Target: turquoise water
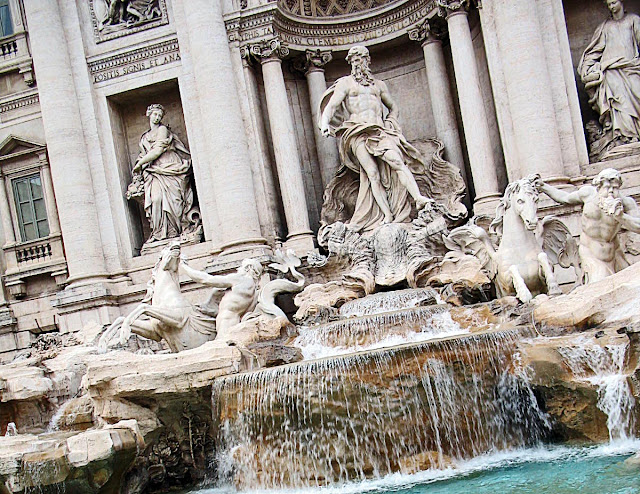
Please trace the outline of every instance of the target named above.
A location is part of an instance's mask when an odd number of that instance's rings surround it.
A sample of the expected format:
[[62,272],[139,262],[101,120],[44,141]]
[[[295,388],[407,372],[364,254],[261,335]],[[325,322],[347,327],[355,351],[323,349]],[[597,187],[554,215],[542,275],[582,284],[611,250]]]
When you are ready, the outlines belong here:
[[[381,494],[386,493],[409,494],[556,494],[578,493],[583,494],[640,494],[640,466],[631,467],[623,461],[640,449],[640,440],[611,445],[578,448],[556,447],[524,450],[487,455],[456,464],[453,468],[442,471],[424,471],[412,475],[394,474],[384,478],[330,487],[272,491],[250,491],[254,493],[303,494]],[[215,488],[188,491],[195,494],[228,494],[236,492],[233,488]]]

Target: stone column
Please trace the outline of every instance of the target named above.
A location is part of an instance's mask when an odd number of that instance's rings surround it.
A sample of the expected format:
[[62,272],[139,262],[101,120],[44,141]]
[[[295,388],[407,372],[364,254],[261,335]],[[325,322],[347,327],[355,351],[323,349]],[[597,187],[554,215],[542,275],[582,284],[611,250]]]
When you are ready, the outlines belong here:
[[6,190],[6,183],[4,175],[1,171],[0,174],[0,213],[4,237],[4,246],[10,246],[16,243],[15,233],[12,220],[12,216],[9,202]]
[[24,5],[29,27],[29,35],[33,59],[38,78],[40,103],[53,181],[57,192],[60,220],[69,274],[69,282],[79,281],[88,282],[106,277],[105,262],[89,164],[74,81],[60,13],[57,1],[25,0]]
[[266,240],[262,238],[253,183],[247,139],[240,104],[220,1],[200,0],[181,2],[185,17],[196,88],[199,97],[203,131],[206,137],[205,148],[208,154],[206,158],[212,178],[213,188],[220,224],[223,254],[248,250],[265,244]]
[[547,178],[558,178],[564,175],[563,157],[552,91],[552,84],[548,70],[540,26],[538,22],[535,2],[515,2],[511,0],[484,0],[485,6],[490,3],[494,16],[497,36],[502,58],[502,64],[517,151],[518,164],[521,177],[536,172]]
[[50,234],[56,234],[60,233],[60,227],[53,186],[49,164],[45,156],[40,162],[41,170],[41,178],[47,210],[49,228]]
[[439,3],[447,21],[459,101],[470,164],[475,192],[474,213],[492,213],[500,194],[498,181],[497,166],[493,157],[488,120],[481,90],[476,59],[466,10],[469,0],[440,0]]
[[307,50],[305,54],[304,73],[307,80],[316,146],[323,184],[325,188],[333,177],[340,164],[339,154],[335,137],[325,137],[321,134],[319,126],[320,114],[320,105],[323,93],[327,90],[324,66],[332,60],[332,56],[330,51],[312,50]]
[[314,248],[313,237],[309,224],[308,213],[300,156],[295,136],[295,129],[288,100],[282,69],[282,58],[288,54],[288,48],[281,45],[278,39],[251,45],[250,53],[261,60],[264,86],[276,165],[288,231],[286,245],[302,255]]
[[431,106],[438,139],[444,143],[444,157],[459,168],[466,185],[467,180],[462,149],[449,78],[447,72],[441,39],[433,29],[428,20],[419,28],[409,31],[409,36],[411,40],[422,42]]

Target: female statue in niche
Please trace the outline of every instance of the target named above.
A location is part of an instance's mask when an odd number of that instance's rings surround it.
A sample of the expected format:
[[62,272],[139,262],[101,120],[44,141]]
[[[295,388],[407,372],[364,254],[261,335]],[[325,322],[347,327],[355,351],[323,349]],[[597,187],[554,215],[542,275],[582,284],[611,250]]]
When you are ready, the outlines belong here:
[[140,153],[133,168],[133,181],[127,192],[127,198],[144,196],[144,212],[150,223],[151,234],[145,245],[150,243],[180,236],[184,237],[190,234],[200,235],[200,214],[198,208],[194,206],[194,195],[191,183],[191,166],[190,153],[180,139],[161,121],[166,111],[162,105],[152,104],[147,109],[146,115],[149,117],[150,129],[141,136],[139,143]]
[[579,64],[578,70],[590,99],[591,106],[599,113],[602,131],[598,138],[596,154],[605,152],[618,145],[636,142],[640,139],[640,16],[625,12],[622,0],[604,0],[612,16],[598,27]]

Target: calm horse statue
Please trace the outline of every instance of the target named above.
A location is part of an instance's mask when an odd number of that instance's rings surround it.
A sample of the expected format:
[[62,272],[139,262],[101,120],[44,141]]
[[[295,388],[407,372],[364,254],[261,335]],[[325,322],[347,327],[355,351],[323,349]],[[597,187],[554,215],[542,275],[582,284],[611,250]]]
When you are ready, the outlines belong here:
[[522,302],[528,302],[536,295],[542,293],[557,295],[562,293],[553,271],[553,264],[559,264],[564,267],[574,266],[578,269],[577,245],[566,226],[558,218],[546,217],[539,222],[537,215],[539,193],[535,185],[540,175],[531,175],[508,185],[507,189],[496,210],[496,215],[491,223],[489,231],[498,237],[498,247],[494,245],[487,232],[473,221],[469,224],[455,229],[445,238],[445,245],[451,250],[476,256],[487,271],[494,282],[498,296],[516,295]]
[[181,293],[179,281],[180,249],[180,242],[173,242],[163,249],[159,258],[152,271],[152,277],[148,284],[146,297],[128,316],[117,318],[100,339],[98,346],[104,352],[119,333],[119,343],[125,345],[132,332],[155,341],[165,340],[172,352],[176,352],[197,347],[215,338],[215,314],[203,307],[192,305]]

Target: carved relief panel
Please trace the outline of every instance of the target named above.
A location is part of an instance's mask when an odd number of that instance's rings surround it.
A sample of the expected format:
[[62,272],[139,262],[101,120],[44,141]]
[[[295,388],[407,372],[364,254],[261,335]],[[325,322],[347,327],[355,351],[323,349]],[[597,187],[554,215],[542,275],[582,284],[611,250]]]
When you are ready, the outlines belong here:
[[95,38],[98,43],[162,25],[168,23],[166,0],[89,0],[91,15]]

